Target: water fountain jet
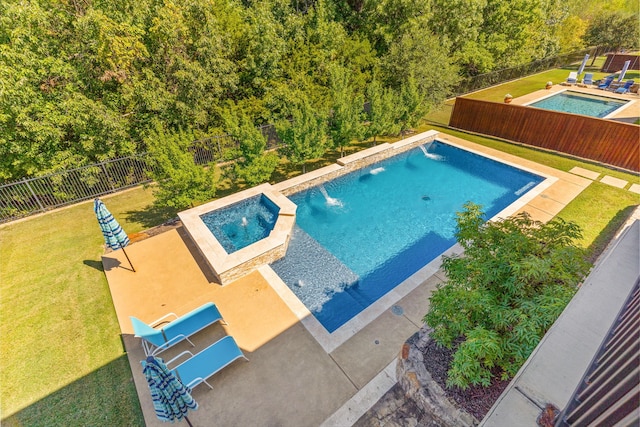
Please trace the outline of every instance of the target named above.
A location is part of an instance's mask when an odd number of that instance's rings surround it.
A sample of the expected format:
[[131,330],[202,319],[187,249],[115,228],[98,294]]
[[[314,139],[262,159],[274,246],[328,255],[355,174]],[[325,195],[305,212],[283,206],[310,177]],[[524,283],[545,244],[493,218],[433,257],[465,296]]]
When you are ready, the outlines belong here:
[[332,206],[342,206],[342,202],[338,199],[329,196],[326,190],[323,185],[320,185],[319,188],[320,191],[324,197],[327,204],[327,205]]

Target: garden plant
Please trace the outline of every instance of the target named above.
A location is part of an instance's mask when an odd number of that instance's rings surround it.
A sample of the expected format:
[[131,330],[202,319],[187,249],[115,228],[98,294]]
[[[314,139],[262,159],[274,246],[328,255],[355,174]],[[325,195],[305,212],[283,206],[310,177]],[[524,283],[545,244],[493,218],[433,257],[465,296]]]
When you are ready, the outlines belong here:
[[582,236],[578,224],[557,218],[545,223],[534,221],[526,213],[486,223],[482,207],[468,202],[458,214],[456,238],[464,250],[464,255],[445,256],[442,267],[447,276],[447,283],[432,294],[429,312],[424,318],[425,323],[433,329],[432,336],[439,344],[456,349],[448,374],[447,385],[465,388],[471,385],[489,386],[494,378],[509,379],[516,373],[572,297],[578,285],[589,269],[584,250],[574,244]]

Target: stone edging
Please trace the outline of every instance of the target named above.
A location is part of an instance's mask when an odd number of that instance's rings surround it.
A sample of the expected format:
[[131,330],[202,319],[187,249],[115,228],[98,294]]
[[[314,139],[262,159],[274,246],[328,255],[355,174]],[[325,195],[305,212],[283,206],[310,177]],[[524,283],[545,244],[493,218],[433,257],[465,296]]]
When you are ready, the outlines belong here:
[[459,408],[446,397],[445,392],[426,369],[423,357],[423,352],[430,340],[430,328],[423,327],[408,339],[403,346],[399,356],[396,371],[396,376],[399,384],[404,391],[405,396],[414,400],[417,406],[431,417],[441,426],[448,427],[460,427],[475,426],[480,423],[474,416]]

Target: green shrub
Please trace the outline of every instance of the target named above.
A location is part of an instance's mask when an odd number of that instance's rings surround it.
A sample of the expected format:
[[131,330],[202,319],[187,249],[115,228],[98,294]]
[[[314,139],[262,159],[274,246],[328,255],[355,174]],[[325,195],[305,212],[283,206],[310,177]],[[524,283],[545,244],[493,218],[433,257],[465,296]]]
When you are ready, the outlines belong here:
[[455,255],[443,259],[443,267],[449,281],[432,293],[430,309],[423,321],[433,329],[432,336],[436,342],[449,348],[455,347],[455,354],[448,373],[447,385],[466,388],[470,385],[489,386],[495,374],[506,380],[514,375],[573,296],[579,282],[589,270],[583,250],[573,244],[581,235],[581,229],[574,223],[557,218],[545,224],[532,220],[527,213],[485,224],[480,206],[469,203],[458,213],[456,238],[465,251],[463,256]]
[[154,189],[155,200],[154,205],[161,207],[167,207],[177,210],[181,210],[214,199],[216,191],[216,181],[213,163],[207,169],[195,164],[193,156],[188,149],[193,139],[193,134],[186,132],[167,132],[159,124],[146,141],[151,162],[153,166],[151,175],[158,185]]

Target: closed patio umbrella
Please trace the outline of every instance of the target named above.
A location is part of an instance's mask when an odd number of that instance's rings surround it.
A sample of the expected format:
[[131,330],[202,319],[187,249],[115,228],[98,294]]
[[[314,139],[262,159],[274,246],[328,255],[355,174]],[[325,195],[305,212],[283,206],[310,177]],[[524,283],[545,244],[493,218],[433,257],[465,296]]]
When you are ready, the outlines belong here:
[[122,249],[134,272],[135,270],[127,254],[123,248],[129,244],[129,238],[120,225],[100,199],[96,198],[94,201],[94,210],[105,240],[107,246],[114,250]]
[[583,72],[586,65],[587,61],[589,57],[589,54],[586,54],[577,72],[578,76]]
[[184,418],[191,427],[192,425],[187,416],[188,410],[196,410],[198,405],[191,395],[189,388],[183,385],[173,372],[169,370],[162,359],[154,356],[149,356],[145,361],[141,361],[144,374],[150,389],[156,416],[162,421],[168,421],[172,422]]
[[618,79],[617,80],[618,83],[622,82],[623,79],[629,66],[631,61],[629,60],[625,61],[625,62],[621,71]]

